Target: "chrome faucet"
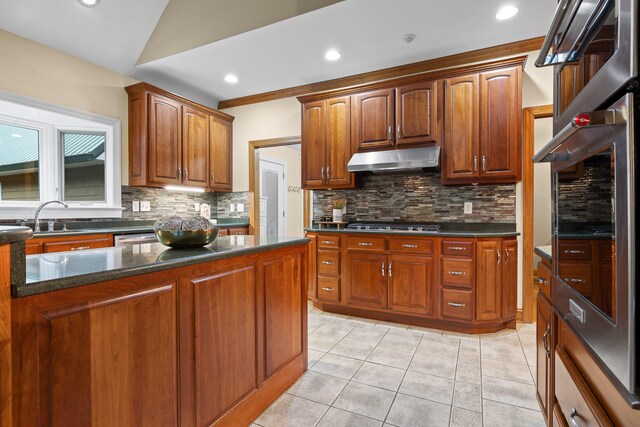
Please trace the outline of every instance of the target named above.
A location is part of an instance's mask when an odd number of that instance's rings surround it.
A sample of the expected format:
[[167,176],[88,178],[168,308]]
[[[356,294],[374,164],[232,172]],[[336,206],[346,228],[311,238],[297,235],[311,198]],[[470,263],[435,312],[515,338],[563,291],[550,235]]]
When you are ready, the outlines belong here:
[[34,227],[34,232],[40,232],[39,216],[42,209],[47,205],[55,203],[63,205],[65,208],[69,208],[67,204],[61,201],[55,200],[52,201],[44,202],[37,208],[35,212]]

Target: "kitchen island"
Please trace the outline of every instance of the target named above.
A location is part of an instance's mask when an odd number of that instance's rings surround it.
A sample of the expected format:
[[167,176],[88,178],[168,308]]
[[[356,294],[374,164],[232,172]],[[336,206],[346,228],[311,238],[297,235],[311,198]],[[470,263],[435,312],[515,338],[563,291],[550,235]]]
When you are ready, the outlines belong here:
[[[0,311],[11,324],[7,343],[11,361],[7,363],[5,352],[0,363],[2,382],[13,388],[3,393],[2,425],[131,425],[236,426],[247,425],[300,376],[307,368],[307,307],[305,286],[307,239],[256,238],[252,236],[220,237],[206,248],[174,251],[157,243],[63,253],[26,256],[25,278],[12,277],[4,267],[12,264],[11,254],[19,253],[24,241],[0,242],[3,256],[2,285],[5,297]],[[12,369],[10,381],[5,381],[7,369]],[[4,396],[11,396],[13,401],[6,406]]]

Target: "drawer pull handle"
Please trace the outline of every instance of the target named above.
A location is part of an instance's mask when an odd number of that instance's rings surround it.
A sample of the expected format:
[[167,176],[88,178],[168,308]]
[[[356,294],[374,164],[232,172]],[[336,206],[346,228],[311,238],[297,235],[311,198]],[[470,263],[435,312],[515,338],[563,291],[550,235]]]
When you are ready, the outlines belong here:
[[326,287],[322,287],[322,290],[328,292],[333,292],[335,289],[334,288]]
[[451,275],[458,276],[464,275],[467,273],[463,271],[449,271],[448,273]]
[[322,241],[323,244],[332,245],[333,243],[333,241]]
[[500,264],[501,260],[501,252],[498,250],[496,250],[497,260],[497,264]]
[[322,261],[322,264],[327,265],[334,265],[335,263],[336,262],[328,261]]
[[448,302],[448,305],[454,307],[464,307],[467,305],[463,303],[449,302]]
[[538,277],[537,280],[538,284],[541,285],[547,285],[548,283],[548,281],[540,277]]
[[569,254],[583,254],[585,253],[584,250],[564,250],[564,253]]
[[403,244],[402,247],[407,248],[418,248],[418,245],[412,244]]
[[458,251],[463,251],[467,248],[464,247],[454,246],[449,246],[448,248],[449,250]]
[[573,407],[570,416],[570,421],[573,427],[580,427],[578,423],[576,422],[575,418],[577,415],[577,409]]
[[367,247],[372,246],[372,243],[368,242],[359,242],[358,244],[359,246],[363,246]]
[[78,247],[73,247],[72,246],[71,251],[82,250],[90,249],[90,246],[80,246]]
[[565,282],[578,283],[585,283],[586,281],[587,280],[575,278],[565,278]]
[[550,350],[548,344],[548,338],[550,331],[550,325],[547,325],[544,333],[542,339],[542,343],[546,353],[547,358],[550,359]]
[[381,265],[381,275],[384,276],[385,276],[385,265],[384,261]]

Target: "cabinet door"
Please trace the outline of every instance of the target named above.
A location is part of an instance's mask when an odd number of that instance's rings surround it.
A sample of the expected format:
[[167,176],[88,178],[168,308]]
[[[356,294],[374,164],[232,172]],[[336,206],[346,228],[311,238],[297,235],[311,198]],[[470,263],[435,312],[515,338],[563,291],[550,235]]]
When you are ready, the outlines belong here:
[[208,187],[209,175],[209,116],[208,114],[187,106],[183,106],[183,172],[182,183],[189,186]]
[[429,316],[434,316],[435,298],[435,289],[434,280],[435,262],[433,258],[429,256],[395,255],[389,256],[388,275],[389,290],[388,295],[388,308],[400,312]]
[[518,249],[516,240],[506,240],[502,242],[502,276],[501,280],[502,294],[501,308],[503,321],[512,320],[516,319],[517,309],[517,270]]
[[478,177],[479,102],[479,75],[470,75],[445,80],[444,85],[444,128],[442,172],[442,183],[454,182],[458,180],[472,180]]
[[394,146],[394,126],[393,89],[383,89],[360,94],[354,96],[354,113],[352,121],[354,151],[358,151],[370,149],[390,147]]
[[351,100],[349,96],[332,99],[326,101],[326,124],[325,133],[326,137],[325,141],[326,157],[326,183],[329,188],[353,186],[354,180],[354,175],[347,170],[347,164],[351,157]]
[[540,292],[537,298],[536,338],[536,384],[537,398],[544,416],[547,420],[553,402],[550,391],[551,379],[551,359],[552,328],[551,317],[552,313],[550,304]]
[[149,94],[149,143],[148,152],[149,170],[149,182],[157,185],[172,184],[180,184],[182,172],[182,148],[181,103],[158,95]]
[[318,101],[316,102],[310,102],[302,105],[302,139],[301,144],[302,166],[302,184],[305,189],[314,189],[325,188],[325,101]]
[[409,144],[428,143],[437,141],[437,82],[423,82],[419,83],[400,87],[396,89],[396,122],[395,137],[397,146]]
[[387,304],[387,256],[383,254],[361,252],[359,251],[349,251],[347,255],[347,271],[346,296],[348,305],[377,308],[386,308]]
[[480,74],[481,89],[480,114],[481,123],[480,144],[480,178],[510,179],[514,182],[520,179],[521,157],[519,134],[520,130],[521,105],[519,88],[520,72],[515,68],[485,73]]
[[209,178],[209,188],[214,191],[221,192],[228,192],[232,191],[232,132],[232,122],[227,121],[211,115],[209,125],[210,129],[209,160],[210,169]]
[[477,246],[476,255],[477,259],[476,290],[476,320],[496,320],[501,318],[501,270],[502,266],[501,241],[478,241]]

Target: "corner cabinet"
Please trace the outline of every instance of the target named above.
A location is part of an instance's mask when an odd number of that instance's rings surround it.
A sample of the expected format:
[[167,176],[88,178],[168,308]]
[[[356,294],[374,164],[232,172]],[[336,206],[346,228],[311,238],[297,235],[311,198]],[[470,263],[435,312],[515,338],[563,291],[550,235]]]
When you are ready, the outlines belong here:
[[232,127],[233,117],[193,102],[145,83],[140,83],[126,88],[129,98],[129,185],[136,186],[163,187],[167,185],[180,185],[203,188],[212,191],[232,191],[231,175],[232,167]]
[[521,117],[521,67],[512,67],[503,69],[450,78],[444,81],[444,127],[442,173],[442,183],[447,184],[494,183],[519,182],[521,176],[521,159],[522,153],[520,137]]

